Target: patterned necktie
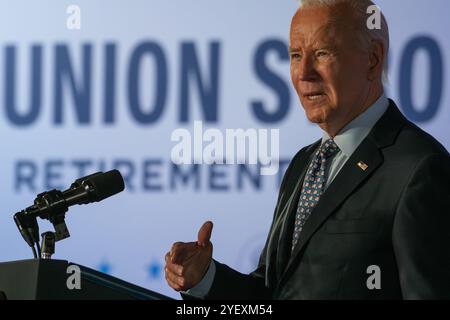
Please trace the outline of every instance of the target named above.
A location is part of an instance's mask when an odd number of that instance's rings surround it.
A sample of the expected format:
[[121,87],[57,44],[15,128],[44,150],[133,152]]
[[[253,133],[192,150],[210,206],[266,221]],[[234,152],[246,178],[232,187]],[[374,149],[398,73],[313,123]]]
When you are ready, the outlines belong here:
[[325,188],[326,183],[325,170],[328,164],[328,162],[340,149],[332,139],[327,139],[321,146],[315,154],[308,168],[304,181],[295,218],[295,224],[292,243],[292,251],[294,248],[298,241],[301,232],[312,211],[317,204]]

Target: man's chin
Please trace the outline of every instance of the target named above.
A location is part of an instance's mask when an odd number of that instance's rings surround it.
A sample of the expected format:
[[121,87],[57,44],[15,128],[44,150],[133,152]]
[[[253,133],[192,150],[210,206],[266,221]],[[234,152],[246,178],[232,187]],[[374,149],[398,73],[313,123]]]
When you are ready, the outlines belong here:
[[327,113],[320,109],[308,110],[305,109],[305,112],[308,119],[311,123],[320,124],[326,122],[327,117]]

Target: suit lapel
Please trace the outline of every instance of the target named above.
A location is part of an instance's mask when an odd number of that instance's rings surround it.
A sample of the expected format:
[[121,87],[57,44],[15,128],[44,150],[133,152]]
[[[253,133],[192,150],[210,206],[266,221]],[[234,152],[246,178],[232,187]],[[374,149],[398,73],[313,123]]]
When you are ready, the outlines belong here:
[[298,200],[305,174],[309,164],[312,155],[320,144],[321,139],[310,146],[302,156],[297,163],[297,165],[294,169],[292,178],[290,180],[290,187],[289,189],[291,196],[284,209],[280,233],[277,250],[277,277],[280,278],[287,264],[290,254],[290,247],[292,232],[293,232],[292,213],[296,211]]
[[[382,163],[383,159],[380,148],[392,143],[403,124],[404,119],[392,101],[387,111],[377,123],[369,135],[363,141],[348,160],[339,173],[321,197],[317,205],[312,212],[302,231],[298,242],[280,279],[280,284],[297,264],[302,251],[310,239],[317,230],[337,208],[341,204],[351,195],[353,191],[369,177]],[[289,217],[296,208],[295,203],[291,203],[289,207]],[[368,168],[364,169],[357,165],[361,161],[366,164]],[[297,198],[302,186],[298,185],[295,193]]]
[[[287,225],[287,216],[291,209],[295,203],[295,198],[297,194],[298,186],[305,174],[311,155],[320,143],[320,139],[305,150],[305,151],[299,154],[298,158],[294,160],[293,167],[286,183],[286,187],[282,190],[275,217],[276,217],[270,232],[267,249],[266,262],[266,279],[270,281],[266,284],[270,287],[270,282],[275,275],[278,280],[279,279],[286,265],[288,257],[285,256],[284,248],[283,245],[285,241],[285,232]],[[275,266],[276,275],[273,271]]]

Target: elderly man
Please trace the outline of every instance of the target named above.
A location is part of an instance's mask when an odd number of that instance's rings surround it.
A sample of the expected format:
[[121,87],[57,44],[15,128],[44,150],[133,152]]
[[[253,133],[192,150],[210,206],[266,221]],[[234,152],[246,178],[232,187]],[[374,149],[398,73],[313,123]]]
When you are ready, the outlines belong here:
[[240,299],[263,298],[288,299],[402,299],[450,298],[450,157],[448,152],[432,137],[407,120],[400,112],[394,102],[384,95],[382,81],[389,45],[388,27],[383,15],[380,29],[367,29],[367,8],[374,4],[368,0],[304,0],[292,20],[290,35],[291,77],[295,88],[309,120],[324,130],[322,139],[300,150],[291,161],[282,182],[271,228],[256,271],[248,275],[244,275],[212,259],[211,222],[205,223],[200,230],[197,242],[174,244],[166,256],[166,278],[169,285],[186,296],[215,299]]

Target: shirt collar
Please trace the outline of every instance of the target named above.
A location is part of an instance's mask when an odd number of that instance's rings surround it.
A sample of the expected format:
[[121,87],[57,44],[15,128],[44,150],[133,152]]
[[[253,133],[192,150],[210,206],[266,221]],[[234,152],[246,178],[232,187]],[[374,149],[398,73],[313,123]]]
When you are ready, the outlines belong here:
[[[381,117],[387,109],[390,103],[384,93],[377,99],[375,103],[345,126],[333,139],[342,152],[348,157],[350,157],[359,145],[369,133],[375,124]],[[322,143],[331,138],[325,131],[324,131],[322,139]]]

